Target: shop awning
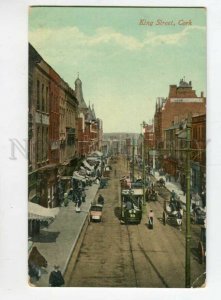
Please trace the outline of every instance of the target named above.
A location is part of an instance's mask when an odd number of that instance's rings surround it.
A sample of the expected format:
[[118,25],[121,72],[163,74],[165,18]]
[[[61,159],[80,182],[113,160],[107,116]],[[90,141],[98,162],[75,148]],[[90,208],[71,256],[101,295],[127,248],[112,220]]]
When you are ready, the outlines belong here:
[[103,153],[97,150],[93,152],[92,151],[91,155],[95,155],[101,157],[103,156]]
[[76,170],[73,174],[72,178],[77,179],[75,180],[80,180],[85,182],[86,181],[85,177],[81,176]]
[[88,160],[100,162],[100,158],[98,157],[88,156],[87,159]]
[[37,204],[32,202],[28,202],[28,219],[37,220],[45,220],[54,219],[59,212],[59,208],[46,208]]
[[83,162],[84,166],[90,170],[93,170],[95,168],[89,164],[85,159]]
[[72,178],[72,176],[61,176],[60,179],[63,180],[71,180]]

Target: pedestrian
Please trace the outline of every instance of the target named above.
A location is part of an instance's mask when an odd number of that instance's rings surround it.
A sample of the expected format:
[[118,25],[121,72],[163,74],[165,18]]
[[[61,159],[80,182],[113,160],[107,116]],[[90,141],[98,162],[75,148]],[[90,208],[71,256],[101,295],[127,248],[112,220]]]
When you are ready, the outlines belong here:
[[203,209],[204,208],[206,207],[206,195],[205,191],[202,191],[201,196]]
[[85,190],[83,188],[82,193],[81,197],[82,195],[82,202],[85,202],[86,196]]
[[201,198],[199,194],[198,195],[198,191],[195,196],[195,202],[196,206],[200,206]]
[[126,208],[127,210],[131,210],[133,207],[132,202],[128,199],[127,198],[126,204]]
[[148,217],[148,225],[149,229],[153,229],[154,219],[154,215],[153,210],[150,210]]
[[61,287],[65,282],[58,265],[56,265],[55,264],[54,269],[50,274],[49,279],[49,285],[52,287]]
[[32,279],[29,275],[28,279],[28,283],[30,287],[36,287],[36,286],[32,281]]
[[186,193],[186,183],[184,181],[183,188],[183,194],[185,197]]
[[102,204],[103,206],[104,202],[104,198],[100,193],[98,199],[98,204]]
[[179,207],[177,214],[177,224],[179,228],[180,231],[182,231],[182,227],[181,229],[182,225],[182,213],[180,208]]
[[80,197],[77,201],[76,206],[75,204],[76,208],[75,211],[78,213],[80,213],[81,209],[80,206],[81,208],[81,201]]
[[52,208],[52,202],[50,196],[48,196],[48,208]]
[[68,197],[68,193],[64,193],[64,206],[67,207],[69,202]]
[[171,201],[175,201],[176,195],[175,191],[173,189],[171,193],[171,198],[170,199]]

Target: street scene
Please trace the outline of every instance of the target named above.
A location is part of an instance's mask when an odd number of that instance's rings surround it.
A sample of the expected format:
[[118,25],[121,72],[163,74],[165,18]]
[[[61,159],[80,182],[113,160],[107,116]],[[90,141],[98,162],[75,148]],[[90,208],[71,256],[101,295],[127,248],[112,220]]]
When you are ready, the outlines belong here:
[[30,7],[29,19],[28,70],[28,106],[28,255],[27,260],[29,285],[33,287],[114,287],[165,288],[197,288],[206,286],[206,75],[205,31],[206,17],[204,8],[132,8],[76,7]]

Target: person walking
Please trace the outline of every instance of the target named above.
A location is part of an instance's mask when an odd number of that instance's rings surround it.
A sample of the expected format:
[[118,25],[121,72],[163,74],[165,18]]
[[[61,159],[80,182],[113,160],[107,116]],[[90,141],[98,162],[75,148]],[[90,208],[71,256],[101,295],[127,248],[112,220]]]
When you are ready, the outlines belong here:
[[177,216],[177,224],[180,231],[182,231],[182,214],[183,214],[180,207],[179,209],[178,207]]
[[49,279],[49,285],[52,287],[60,287],[65,284],[65,282],[58,265],[56,265],[55,264],[54,269],[50,274]]
[[82,202],[80,198],[78,198],[77,202],[75,206],[76,206],[76,210],[75,208],[76,213],[80,213],[81,209],[81,206]]
[[97,201],[99,203],[97,204],[102,204],[103,206],[104,202],[104,198],[100,193]]
[[153,229],[154,215],[153,210],[150,210],[148,217],[148,225],[149,229]]
[[169,173],[168,178],[169,182],[171,182],[171,175]]
[[205,208],[206,206],[206,194],[204,190],[203,190],[201,194],[202,203],[202,207]]
[[84,188],[82,191],[81,197],[82,195],[82,202],[85,202],[86,198],[86,194]]
[[176,198],[176,194],[174,190],[172,190],[170,199],[171,203],[173,200],[174,202]]
[[195,203],[197,207],[199,207],[201,202],[201,198],[199,194],[198,195],[198,191],[195,195]]
[[68,193],[64,193],[64,206],[67,207],[69,202],[68,197]]

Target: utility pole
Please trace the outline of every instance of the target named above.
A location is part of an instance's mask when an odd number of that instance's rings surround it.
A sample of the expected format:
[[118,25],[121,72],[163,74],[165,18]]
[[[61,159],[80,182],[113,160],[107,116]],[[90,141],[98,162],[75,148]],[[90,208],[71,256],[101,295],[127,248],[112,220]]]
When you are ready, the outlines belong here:
[[190,160],[191,132],[191,126],[190,119],[188,116],[188,119],[186,131],[186,246],[185,267],[185,287],[190,289],[191,285],[191,277],[190,258],[190,246],[191,238],[190,217],[190,200],[191,202],[190,195]]
[[[153,169],[153,176],[155,176],[155,147],[154,142],[155,144],[155,139],[154,137],[153,146],[152,152],[153,160],[153,167],[152,165]],[[154,122],[153,125],[153,135],[155,136]]]
[[147,204],[145,202],[145,180],[146,182],[145,177],[145,141],[144,143],[145,139],[144,139],[145,137],[143,132],[142,137],[142,172],[143,188],[143,205]]
[[134,170],[135,158],[134,160],[135,152],[135,142],[133,137],[132,155],[132,182],[134,182]]

